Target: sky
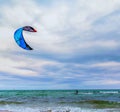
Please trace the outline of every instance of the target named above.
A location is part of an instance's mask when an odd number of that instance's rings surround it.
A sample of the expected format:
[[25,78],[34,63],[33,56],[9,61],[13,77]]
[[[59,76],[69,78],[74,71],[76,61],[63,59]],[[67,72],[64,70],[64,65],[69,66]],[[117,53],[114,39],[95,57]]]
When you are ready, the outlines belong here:
[[[0,0],[0,40],[1,38],[0,45],[0,89],[53,89],[120,89],[120,0],[23,0]],[[16,29],[20,28],[28,25],[33,27],[38,31],[35,33],[23,32],[26,42],[35,50],[30,51],[22,49],[18,47],[14,40],[13,36]]]

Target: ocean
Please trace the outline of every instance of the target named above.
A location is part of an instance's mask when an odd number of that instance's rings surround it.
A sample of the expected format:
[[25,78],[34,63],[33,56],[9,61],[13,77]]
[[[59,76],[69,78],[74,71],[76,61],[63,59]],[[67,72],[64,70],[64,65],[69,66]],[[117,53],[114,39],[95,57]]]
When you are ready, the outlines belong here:
[[7,110],[13,112],[120,112],[120,90],[78,90],[78,92],[75,90],[0,90],[0,110]]

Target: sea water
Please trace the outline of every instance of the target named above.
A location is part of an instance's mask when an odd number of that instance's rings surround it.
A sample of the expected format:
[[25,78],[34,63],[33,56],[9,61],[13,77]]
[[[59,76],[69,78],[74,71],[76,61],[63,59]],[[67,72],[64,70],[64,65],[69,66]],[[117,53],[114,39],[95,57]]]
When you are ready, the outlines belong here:
[[14,112],[120,112],[120,90],[78,90],[78,93],[76,93],[76,90],[1,90],[0,93],[0,110],[6,110]]

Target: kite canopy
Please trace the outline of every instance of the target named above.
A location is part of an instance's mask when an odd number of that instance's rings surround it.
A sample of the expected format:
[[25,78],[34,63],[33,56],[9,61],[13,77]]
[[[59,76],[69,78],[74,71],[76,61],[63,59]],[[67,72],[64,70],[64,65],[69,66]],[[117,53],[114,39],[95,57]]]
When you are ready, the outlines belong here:
[[17,44],[22,48],[26,50],[32,50],[34,49],[30,47],[26,42],[23,36],[23,30],[31,32],[37,32],[35,29],[30,26],[27,26],[20,28],[16,30],[14,34],[14,38]]

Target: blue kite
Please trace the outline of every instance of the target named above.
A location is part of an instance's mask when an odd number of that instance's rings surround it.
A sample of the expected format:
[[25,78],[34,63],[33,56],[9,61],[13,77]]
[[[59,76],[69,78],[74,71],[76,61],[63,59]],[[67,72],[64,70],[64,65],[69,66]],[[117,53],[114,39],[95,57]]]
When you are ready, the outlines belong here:
[[23,30],[26,31],[33,32],[37,32],[35,29],[30,26],[26,26],[21,28],[20,28],[16,30],[14,34],[14,38],[17,44],[22,48],[26,50],[32,50],[34,49],[30,47],[26,42],[23,36]]

